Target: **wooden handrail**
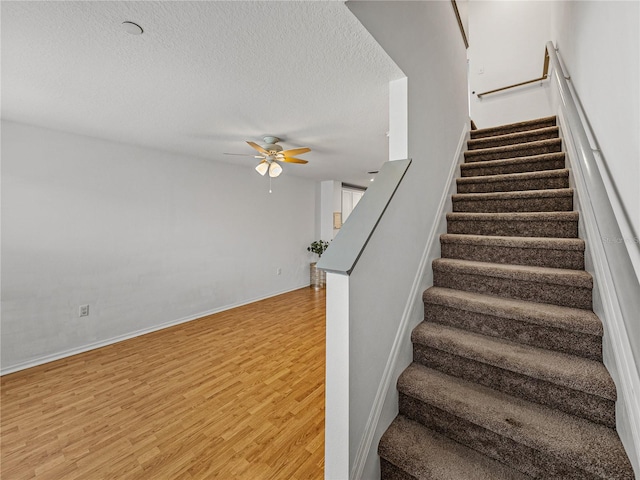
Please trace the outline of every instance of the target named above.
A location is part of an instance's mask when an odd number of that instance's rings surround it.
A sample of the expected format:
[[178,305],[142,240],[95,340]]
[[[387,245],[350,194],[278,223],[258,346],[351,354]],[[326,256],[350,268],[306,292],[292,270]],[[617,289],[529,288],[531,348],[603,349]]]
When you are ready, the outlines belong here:
[[465,47],[467,50],[469,47],[469,43],[467,38],[459,11],[456,1],[457,0],[451,0],[451,2],[458,24],[462,37]]
[[477,98],[481,98],[486,95],[513,88],[528,84],[546,80],[548,78],[549,62],[549,54],[547,49],[545,46],[545,54],[543,66],[543,72],[541,77],[511,85],[488,91],[477,94]]

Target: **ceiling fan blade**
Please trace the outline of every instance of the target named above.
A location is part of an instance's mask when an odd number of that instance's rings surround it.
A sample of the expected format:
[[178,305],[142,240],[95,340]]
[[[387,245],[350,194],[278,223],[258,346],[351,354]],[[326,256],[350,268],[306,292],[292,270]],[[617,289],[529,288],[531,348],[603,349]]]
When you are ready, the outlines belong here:
[[264,148],[257,144],[253,142],[247,141],[248,144],[259,152],[263,154],[268,156],[269,154]]
[[304,164],[308,163],[308,161],[292,157],[285,157],[281,158],[277,158],[278,161],[293,163]]
[[301,148],[293,149],[292,149],[279,152],[279,154],[286,157],[289,156],[293,156],[303,154],[311,151],[311,149],[306,147]]

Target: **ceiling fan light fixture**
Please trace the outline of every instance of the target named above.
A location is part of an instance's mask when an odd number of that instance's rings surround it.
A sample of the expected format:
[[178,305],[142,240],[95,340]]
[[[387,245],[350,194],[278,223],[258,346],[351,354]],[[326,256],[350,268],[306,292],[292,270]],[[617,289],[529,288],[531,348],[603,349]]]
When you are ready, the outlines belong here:
[[[278,177],[283,171],[283,169],[279,162],[284,162],[298,164],[305,164],[309,161],[294,157],[311,151],[309,147],[303,147],[285,150],[284,151],[282,146],[277,144],[281,139],[277,137],[269,136],[265,136],[263,140],[267,143],[261,146],[254,142],[248,140],[246,143],[258,152],[260,155],[253,157],[262,159],[255,169],[260,175],[264,176],[268,171],[270,179]],[[237,154],[228,154],[232,156]]]
[[264,176],[269,168],[269,163],[265,161],[263,161],[257,165],[255,169],[260,175]]
[[275,161],[270,164],[269,169],[269,176],[273,178],[277,177],[281,174],[283,170],[281,166],[276,162]]

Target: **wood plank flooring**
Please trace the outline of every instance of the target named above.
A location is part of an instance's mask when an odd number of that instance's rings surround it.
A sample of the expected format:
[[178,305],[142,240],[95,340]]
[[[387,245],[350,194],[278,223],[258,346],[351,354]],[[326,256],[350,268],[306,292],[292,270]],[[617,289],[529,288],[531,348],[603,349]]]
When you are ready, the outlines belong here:
[[38,479],[235,479],[263,479],[310,480],[323,478],[324,442],[325,308],[325,292],[306,288],[75,356],[5,376],[1,380],[1,452],[0,475],[3,480]]

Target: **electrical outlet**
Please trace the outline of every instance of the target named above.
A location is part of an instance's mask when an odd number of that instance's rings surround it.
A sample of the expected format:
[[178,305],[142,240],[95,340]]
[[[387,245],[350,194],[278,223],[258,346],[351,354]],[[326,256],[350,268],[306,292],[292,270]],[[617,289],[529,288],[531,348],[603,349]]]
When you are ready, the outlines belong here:
[[278,267],[276,270],[276,275],[281,275],[282,271],[282,269]]
[[86,305],[81,305],[79,308],[79,317],[89,316],[89,306],[88,304]]

